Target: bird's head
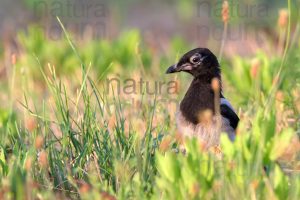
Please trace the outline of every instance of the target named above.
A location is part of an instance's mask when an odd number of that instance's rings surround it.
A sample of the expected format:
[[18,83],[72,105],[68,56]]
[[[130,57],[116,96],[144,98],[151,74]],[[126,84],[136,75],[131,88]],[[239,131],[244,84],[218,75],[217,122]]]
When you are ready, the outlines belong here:
[[172,73],[179,72],[183,71],[192,74],[195,78],[200,77],[208,77],[206,78],[220,77],[220,69],[218,61],[216,57],[209,49],[205,48],[196,48],[184,54],[180,59],[178,63],[169,67],[166,72],[167,74]]

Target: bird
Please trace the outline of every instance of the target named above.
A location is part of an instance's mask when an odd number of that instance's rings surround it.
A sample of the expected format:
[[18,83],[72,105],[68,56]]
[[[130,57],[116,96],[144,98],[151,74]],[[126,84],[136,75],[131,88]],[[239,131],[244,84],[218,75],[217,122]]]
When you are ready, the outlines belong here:
[[[224,97],[222,87],[221,70],[220,65],[216,56],[207,48],[196,48],[186,53],[180,58],[178,62],[167,69],[166,74],[181,72],[185,72],[192,75],[193,79],[184,97],[180,103],[179,108],[176,114],[176,123],[178,132],[185,137],[189,137],[191,138],[195,137],[201,140],[205,147],[208,148],[220,145],[220,137],[222,132],[226,133],[231,141],[235,140],[237,126],[239,122],[239,118],[230,102]],[[219,89],[216,93],[212,85],[217,79],[219,85]]]

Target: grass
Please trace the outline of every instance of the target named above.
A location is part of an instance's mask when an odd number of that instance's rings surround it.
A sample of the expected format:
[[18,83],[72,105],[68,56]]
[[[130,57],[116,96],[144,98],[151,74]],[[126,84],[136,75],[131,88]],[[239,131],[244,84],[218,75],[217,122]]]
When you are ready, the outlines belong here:
[[[225,136],[221,138],[221,158],[217,148],[205,153],[197,140],[185,140],[186,154],[179,153],[182,140],[176,133],[174,119],[178,100],[184,94],[185,86],[189,84],[188,76],[168,77],[164,75],[165,68],[174,62],[174,57],[190,48],[178,39],[171,40],[168,55],[157,54],[144,43],[138,31],[125,32],[116,41],[96,41],[74,46],[71,35],[63,28],[66,38],[56,41],[42,39],[43,32],[33,27],[28,35],[19,33],[19,43],[24,51],[18,56],[17,62],[13,61],[6,86],[0,89],[10,92],[7,105],[0,109],[0,197],[6,199],[191,199],[298,199],[300,193],[299,130],[300,95],[299,72],[299,37],[293,46],[286,46],[283,60],[276,52],[271,56],[261,50],[252,58],[233,57],[229,59],[223,58],[222,63],[223,80],[226,87],[225,94],[238,110],[241,120],[236,141],[232,144]],[[166,87],[161,93],[152,94],[145,82],[137,92],[125,93],[124,89],[128,76],[136,83],[142,78],[154,87],[153,82],[162,81],[167,82],[174,81],[179,84],[174,93],[170,93]],[[117,81],[107,86],[107,79],[117,77]],[[277,81],[278,73],[281,81]]]

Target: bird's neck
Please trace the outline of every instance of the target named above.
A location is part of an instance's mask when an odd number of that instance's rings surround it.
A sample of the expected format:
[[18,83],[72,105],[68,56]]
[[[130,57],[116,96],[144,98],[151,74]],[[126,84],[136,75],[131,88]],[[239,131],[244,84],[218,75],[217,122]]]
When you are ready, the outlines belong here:
[[199,122],[199,116],[203,111],[210,110],[214,113],[215,108],[214,101],[214,92],[211,87],[211,82],[212,78],[202,77],[201,78],[197,77],[192,81],[192,82],[188,90],[180,104],[180,110],[183,115],[186,119],[188,121],[194,124],[200,123]]

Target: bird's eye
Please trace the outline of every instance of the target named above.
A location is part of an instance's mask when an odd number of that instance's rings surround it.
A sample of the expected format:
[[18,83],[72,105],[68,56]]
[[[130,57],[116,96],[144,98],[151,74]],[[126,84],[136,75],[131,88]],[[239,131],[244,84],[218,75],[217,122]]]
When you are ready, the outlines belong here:
[[198,55],[195,55],[190,58],[190,62],[194,64],[198,64],[200,61],[200,55],[196,54]]

